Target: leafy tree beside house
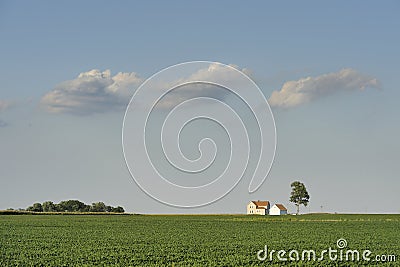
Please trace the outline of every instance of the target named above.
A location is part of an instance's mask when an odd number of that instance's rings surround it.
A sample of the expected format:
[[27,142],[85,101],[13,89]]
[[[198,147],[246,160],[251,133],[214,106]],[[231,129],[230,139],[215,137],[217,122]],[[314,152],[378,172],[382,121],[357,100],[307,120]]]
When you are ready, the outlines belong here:
[[309,201],[310,197],[304,184],[298,181],[296,181],[291,184],[292,190],[290,198],[290,202],[294,203],[296,205],[297,209],[296,215],[297,214],[299,214],[299,209],[300,205],[302,205],[307,206]]

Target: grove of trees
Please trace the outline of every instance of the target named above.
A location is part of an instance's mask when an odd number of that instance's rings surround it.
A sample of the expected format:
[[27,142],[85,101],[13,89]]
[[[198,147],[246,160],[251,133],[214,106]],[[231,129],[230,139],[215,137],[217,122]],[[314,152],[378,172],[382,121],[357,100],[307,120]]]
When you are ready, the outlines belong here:
[[47,201],[43,203],[35,203],[31,206],[26,209],[27,211],[40,212],[104,212],[123,213],[125,212],[124,208],[120,206],[114,207],[106,205],[102,202],[98,202],[88,205],[78,200],[67,200],[65,201],[61,201],[60,203],[56,204],[51,201]]

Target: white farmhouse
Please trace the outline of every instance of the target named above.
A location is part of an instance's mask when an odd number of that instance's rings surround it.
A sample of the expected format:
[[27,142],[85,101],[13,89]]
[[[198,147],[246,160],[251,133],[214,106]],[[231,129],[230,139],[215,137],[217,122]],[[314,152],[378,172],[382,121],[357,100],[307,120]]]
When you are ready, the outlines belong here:
[[287,209],[281,204],[275,204],[275,206],[274,204],[270,210],[270,213],[268,214],[273,215],[286,215],[287,213]]
[[257,200],[259,201],[251,201],[247,206],[247,214],[268,215],[269,214],[270,206],[270,205],[269,201],[263,201]]

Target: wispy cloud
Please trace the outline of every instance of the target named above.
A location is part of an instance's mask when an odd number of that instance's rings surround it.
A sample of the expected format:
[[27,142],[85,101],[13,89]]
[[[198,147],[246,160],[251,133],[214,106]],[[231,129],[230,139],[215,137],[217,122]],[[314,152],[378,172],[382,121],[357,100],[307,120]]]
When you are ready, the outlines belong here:
[[329,95],[342,91],[348,91],[363,90],[366,88],[375,88],[379,89],[380,87],[379,81],[375,78],[368,75],[362,74],[355,70],[350,68],[346,68],[336,72],[325,74],[319,76],[313,77],[302,78],[296,81],[291,81],[285,82],[280,90],[272,93],[268,101],[272,107],[289,108],[298,106],[323,97]]
[[[230,94],[227,90],[219,89],[216,86],[203,83],[199,83],[197,84],[191,84],[181,87],[177,90],[172,91],[167,94],[157,107],[160,108],[171,108],[186,100],[196,97],[204,96],[218,98],[223,98]],[[195,81],[204,82],[214,81],[213,82],[223,85],[229,81],[232,83],[238,80],[237,76],[232,75],[232,71],[222,65],[213,63],[204,68],[199,69],[188,75],[170,83],[173,84],[183,84]],[[241,68],[238,66],[230,63],[229,66],[242,72],[251,77],[251,71],[247,68]],[[164,84],[160,87],[170,87],[170,84]]]
[[135,72],[127,73],[119,73],[112,77],[109,69],[102,72],[96,69],[86,72],[80,73],[78,77],[72,80],[66,81],[59,84],[52,90],[41,98],[41,104],[47,111],[57,113],[69,113],[79,115],[86,115],[124,108],[128,102],[133,93],[143,80]]

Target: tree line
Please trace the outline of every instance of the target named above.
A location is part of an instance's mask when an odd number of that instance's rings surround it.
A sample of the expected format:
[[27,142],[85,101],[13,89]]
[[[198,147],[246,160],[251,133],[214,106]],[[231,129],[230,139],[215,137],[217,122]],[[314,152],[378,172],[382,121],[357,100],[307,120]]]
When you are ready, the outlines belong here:
[[26,209],[27,211],[38,212],[104,212],[121,213],[125,212],[124,208],[120,206],[114,207],[104,204],[106,203],[100,202],[92,203],[90,206],[78,200],[66,200],[61,202],[57,204],[51,201],[47,201],[43,203],[35,203],[31,206]]

